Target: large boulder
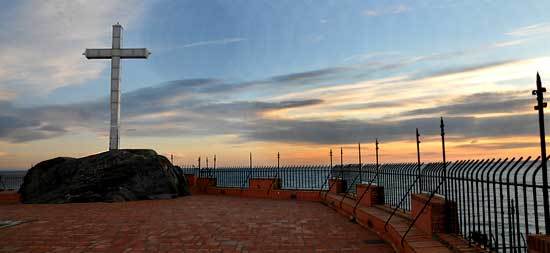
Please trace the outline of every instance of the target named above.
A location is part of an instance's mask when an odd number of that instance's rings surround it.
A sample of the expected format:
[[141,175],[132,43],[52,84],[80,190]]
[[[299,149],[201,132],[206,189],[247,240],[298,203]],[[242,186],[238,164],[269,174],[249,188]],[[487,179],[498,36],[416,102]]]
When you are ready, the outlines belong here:
[[181,170],[177,167],[172,165],[166,157],[159,155],[154,150],[114,150],[80,158],[74,158],[60,157],[44,161],[31,168],[24,177],[24,181],[19,191],[23,203],[56,203],[89,202],[103,201],[107,202],[172,198],[189,194],[187,181]]

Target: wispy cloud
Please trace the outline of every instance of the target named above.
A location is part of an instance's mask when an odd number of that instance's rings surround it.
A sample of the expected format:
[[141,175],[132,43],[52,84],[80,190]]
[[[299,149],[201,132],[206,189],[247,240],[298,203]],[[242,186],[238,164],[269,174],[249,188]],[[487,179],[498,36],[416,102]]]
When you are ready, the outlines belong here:
[[431,107],[412,110],[401,113],[404,116],[436,116],[440,115],[455,116],[468,116],[480,114],[514,113],[520,112],[524,113],[531,109],[530,105],[533,103],[532,98],[525,96],[530,93],[527,91],[510,91],[506,92],[487,92],[461,96],[443,105],[438,105]]
[[531,25],[518,28],[506,33],[506,35],[523,37],[541,35],[550,33],[550,23],[538,23],[540,24]]
[[84,47],[105,47],[110,45],[110,26],[116,21],[137,27],[136,17],[143,13],[146,4],[126,0],[113,2],[83,1],[22,1],[18,4],[1,11],[0,20],[5,28],[0,33],[0,81],[4,89],[17,95],[27,92],[38,93],[46,93],[54,89],[65,86],[74,85],[99,77],[103,69],[108,65],[99,61],[92,62],[86,61],[82,54]]
[[344,67],[334,67],[332,68],[328,68],[310,71],[295,73],[285,75],[281,75],[270,78],[270,80],[281,82],[303,81],[312,80],[319,78],[326,78],[333,75],[345,72],[351,70]]
[[[254,130],[245,132],[243,137],[253,140],[273,141],[295,143],[334,144],[340,144],[353,143],[359,141],[371,141],[375,136],[387,141],[396,141],[410,138],[411,131],[417,127],[421,129],[425,136],[436,136],[439,132],[439,117],[426,117],[404,120],[385,120],[375,121],[349,120],[260,120],[254,123]],[[492,137],[523,136],[532,134],[536,129],[536,116],[532,115],[488,117],[481,118],[469,117],[446,117],[447,133],[455,140],[465,140],[477,137]]]
[[487,62],[472,65],[468,65],[447,69],[442,69],[431,72],[426,72],[412,78],[413,79],[434,78],[445,77],[456,74],[462,74],[473,73],[474,75],[482,71],[487,70],[495,69],[500,67],[507,66],[520,63],[522,60],[511,59],[513,60],[506,60]]
[[514,46],[520,45],[525,43],[529,41],[528,39],[517,39],[519,40],[514,40],[497,42],[492,45],[492,47],[497,48],[509,47]]
[[248,40],[245,38],[241,38],[235,37],[237,38],[225,38],[217,40],[212,40],[195,42],[178,46],[176,46],[170,49],[181,48],[187,48],[204,46],[215,45],[222,45],[241,42]]
[[[507,60],[468,65],[450,69],[440,69],[434,72],[428,71],[415,74],[401,75],[334,85],[319,86],[295,92],[288,92],[275,98],[280,99],[320,98],[326,102],[311,108],[300,108],[292,109],[288,116],[304,119],[354,119],[377,120],[390,117],[394,120],[401,120],[413,117],[451,114],[457,116],[473,116],[476,110],[474,104],[478,105],[481,114],[508,114],[518,112],[525,112],[532,107],[527,106],[529,97],[525,98],[523,93],[515,95],[515,91],[524,91],[533,81],[535,68],[550,64],[550,57],[519,60]],[[385,106],[370,106],[365,102],[384,102],[386,101],[400,101],[399,107],[392,103]],[[503,93],[490,98],[480,98],[481,95],[466,97],[475,93],[484,94],[497,90]],[[277,115],[282,118],[287,115]]]
[[477,149],[488,150],[504,150],[508,149],[529,148],[535,147],[539,144],[536,142],[501,142],[481,143],[473,142],[471,143],[458,145],[454,147],[457,148]]
[[381,57],[394,56],[399,55],[399,52],[395,51],[389,51],[385,52],[374,52],[362,54],[358,54],[350,56],[346,58],[344,58],[343,62],[347,62],[354,61],[361,62]]
[[363,15],[374,17],[378,16],[389,15],[404,13],[410,11],[411,9],[410,7],[404,4],[397,4],[399,5],[388,6],[376,8],[372,8],[363,10]]
[[307,36],[306,35],[306,40],[309,42],[317,43],[323,41],[325,39],[325,35],[321,34],[312,34]]

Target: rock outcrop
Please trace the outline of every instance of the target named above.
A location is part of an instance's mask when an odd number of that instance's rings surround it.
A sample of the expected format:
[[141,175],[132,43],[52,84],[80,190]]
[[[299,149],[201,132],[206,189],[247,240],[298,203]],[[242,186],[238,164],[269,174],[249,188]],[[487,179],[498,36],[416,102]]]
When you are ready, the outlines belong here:
[[74,158],[60,157],[44,161],[31,168],[24,177],[24,181],[19,191],[23,203],[61,203],[84,202],[108,202],[172,198],[189,194],[188,184],[180,168],[172,165],[166,157],[159,155],[153,150],[128,150],[113,150],[81,158]]

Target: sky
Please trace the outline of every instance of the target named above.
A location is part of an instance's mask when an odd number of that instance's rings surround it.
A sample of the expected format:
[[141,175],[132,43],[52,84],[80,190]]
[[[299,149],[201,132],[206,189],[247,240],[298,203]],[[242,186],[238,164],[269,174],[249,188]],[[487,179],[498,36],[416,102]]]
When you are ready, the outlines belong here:
[[121,148],[151,148],[166,156],[174,155],[174,163],[182,165],[196,164],[197,157],[213,159],[216,154],[218,166],[247,164],[252,151],[254,164],[276,164],[278,151],[281,155],[281,164],[329,164],[329,149],[334,149],[334,161],[338,161],[342,147],[345,163],[356,163],[359,155],[357,146],[360,141],[362,162],[374,162],[374,140],[380,139],[380,162],[416,161],[415,127],[421,134],[421,157],[424,162],[441,160],[440,117],[444,117],[448,160],[495,157],[535,156],[539,153],[537,114],[533,109],[536,72],[540,72],[543,83],[550,78],[550,1],[437,0],[413,1],[354,1],[350,0],[254,1],[163,1],[60,1],[14,1],[4,2],[0,14],[0,169],[25,169],[43,160],[59,156],[80,157],[108,150],[110,60],[87,60],[82,54],[86,48],[108,48],[111,44],[111,26],[119,21],[124,28],[124,47],[149,49],[152,53],[148,59],[127,59],[122,61]]

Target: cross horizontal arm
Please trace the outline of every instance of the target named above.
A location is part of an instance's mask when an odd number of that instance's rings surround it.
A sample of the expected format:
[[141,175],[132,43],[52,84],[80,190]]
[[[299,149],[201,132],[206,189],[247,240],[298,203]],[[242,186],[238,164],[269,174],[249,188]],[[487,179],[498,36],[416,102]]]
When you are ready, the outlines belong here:
[[[142,58],[146,59],[151,53],[145,48],[129,48],[125,49],[120,49],[120,57],[123,58]],[[119,51],[116,49],[114,49],[114,51]]]
[[112,57],[112,49],[86,49],[86,51],[82,54],[88,59],[111,59]]
[[126,49],[86,49],[83,55],[88,59],[110,59],[114,56],[117,56],[123,59],[137,59],[142,58],[146,59],[151,53],[145,48],[128,48]]

